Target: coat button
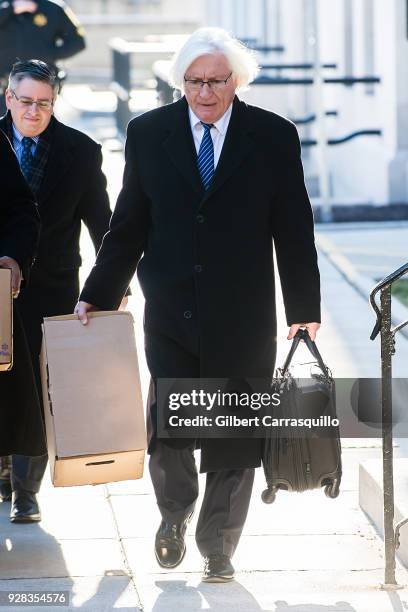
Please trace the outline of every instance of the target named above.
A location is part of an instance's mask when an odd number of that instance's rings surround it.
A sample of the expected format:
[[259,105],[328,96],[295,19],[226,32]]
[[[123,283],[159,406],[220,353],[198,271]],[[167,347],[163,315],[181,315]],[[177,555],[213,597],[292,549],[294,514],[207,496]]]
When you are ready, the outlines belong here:
[[201,273],[203,269],[203,266],[198,264],[194,266],[194,269],[196,273]]
[[198,223],[203,223],[204,221],[204,216],[202,214],[198,214],[196,218]]
[[183,315],[185,319],[189,319],[192,318],[192,312],[188,310],[186,310]]

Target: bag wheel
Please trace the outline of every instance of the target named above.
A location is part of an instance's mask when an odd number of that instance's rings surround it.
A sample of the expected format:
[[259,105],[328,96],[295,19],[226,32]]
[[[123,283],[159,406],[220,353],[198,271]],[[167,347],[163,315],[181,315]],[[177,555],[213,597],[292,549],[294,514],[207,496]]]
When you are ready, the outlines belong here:
[[337,498],[339,494],[339,487],[336,486],[335,483],[331,483],[323,488],[326,496],[332,499]]
[[266,489],[262,492],[261,497],[262,501],[267,504],[272,504],[275,500],[276,496],[276,492],[275,488],[271,489],[267,488],[269,489]]

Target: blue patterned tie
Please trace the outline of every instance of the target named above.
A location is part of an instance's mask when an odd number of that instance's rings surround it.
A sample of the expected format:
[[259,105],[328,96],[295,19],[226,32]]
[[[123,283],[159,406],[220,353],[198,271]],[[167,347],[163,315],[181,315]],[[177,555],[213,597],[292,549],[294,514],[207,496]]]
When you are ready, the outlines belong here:
[[197,159],[198,167],[204,188],[208,189],[214,174],[214,147],[210,131],[214,124],[208,124],[201,122],[204,129],[204,134],[200,146]]
[[31,151],[31,149],[34,143],[33,139],[28,137],[23,137],[22,141],[22,149],[20,165],[22,172],[27,181],[29,175],[33,158]]

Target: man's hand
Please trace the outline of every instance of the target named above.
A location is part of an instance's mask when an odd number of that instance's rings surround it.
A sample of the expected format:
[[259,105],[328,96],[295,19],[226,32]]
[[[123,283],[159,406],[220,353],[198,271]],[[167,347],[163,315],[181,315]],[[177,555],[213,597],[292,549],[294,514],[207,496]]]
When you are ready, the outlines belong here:
[[99,308],[89,303],[83,301],[79,301],[76,306],[74,310],[74,314],[77,314],[79,318],[83,325],[87,325],[88,321],[87,313],[92,311],[96,311],[100,310]]
[[15,14],[30,13],[34,13],[37,9],[37,3],[30,0],[15,0],[13,4],[13,9]]
[[18,263],[13,258],[6,256],[2,256],[0,259],[0,267],[9,269],[11,270],[11,274],[12,294],[13,298],[17,298],[19,294],[22,277],[20,268]]
[[312,341],[314,341],[316,337],[317,332],[320,327],[320,323],[314,322],[308,323],[298,323],[290,325],[289,333],[287,339],[290,340],[292,339],[300,328],[306,328]]

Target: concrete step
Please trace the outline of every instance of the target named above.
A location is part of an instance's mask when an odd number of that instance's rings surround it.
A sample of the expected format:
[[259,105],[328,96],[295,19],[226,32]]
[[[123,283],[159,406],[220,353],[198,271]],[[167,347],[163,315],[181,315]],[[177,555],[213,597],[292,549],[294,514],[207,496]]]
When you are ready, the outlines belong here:
[[[383,494],[382,463],[382,459],[371,459],[360,463],[359,469],[359,500],[360,506],[372,521],[380,534],[383,535]],[[408,459],[404,458],[394,459],[394,499],[395,503],[394,518],[394,526],[401,520],[408,517]],[[398,550],[398,557],[403,564],[408,568],[408,525],[401,528],[400,539],[400,546]]]

